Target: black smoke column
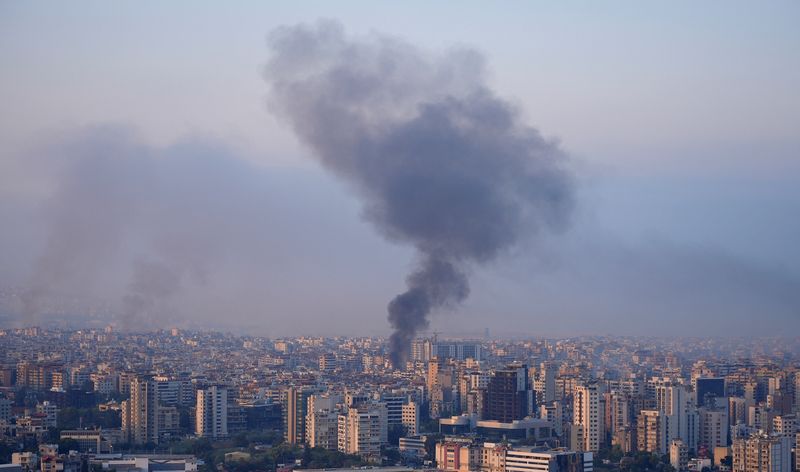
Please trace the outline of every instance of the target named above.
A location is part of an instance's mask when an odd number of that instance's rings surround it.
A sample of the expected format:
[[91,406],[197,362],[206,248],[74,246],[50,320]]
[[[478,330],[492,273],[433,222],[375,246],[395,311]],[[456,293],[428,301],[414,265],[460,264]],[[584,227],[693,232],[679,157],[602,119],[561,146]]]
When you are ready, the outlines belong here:
[[398,368],[407,358],[411,339],[427,325],[430,311],[462,302],[469,294],[467,271],[470,265],[489,262],[526,236],[540,229],[558,229],[565,224],[573,201],[570,180],[562,168],[563,155],[555,144],[542,138],[536,130],[522,124],[515,109],[492,92],[485,83],[483,58],[474,51],[459,49],[439,55],[429,54],[401,41],[376,34],[358,41],[347,37],[338,23],[321,21],[315,25],[278,28],[268,39],[273,53],[264,74],[271,87],[270,108],[291,125],[299,138],[312,149],[324,166],[352,184],[364,200],[364,216],[389,240],[413,245],[419,253],[418,267],[407,279],[408,289],[389,303],[389,320],[395,330],[391,338],[392,363]]

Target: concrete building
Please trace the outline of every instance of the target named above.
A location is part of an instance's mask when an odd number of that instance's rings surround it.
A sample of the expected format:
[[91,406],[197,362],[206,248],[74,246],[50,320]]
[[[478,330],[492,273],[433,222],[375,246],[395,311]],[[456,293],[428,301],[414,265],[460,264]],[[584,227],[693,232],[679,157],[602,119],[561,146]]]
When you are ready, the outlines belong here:
[[213,385],[197,391],[195,418],[195,432],[197,436],[215,439],[227,437],[229,433],[228,430],[228,389],[220,385]]
[[55,363],[47,363],[49,362],[39,363],[24,361],[17,364],[16,385],[22,387],[26,387],[37,390],[49,390],[54,386],[53,381],[53,375],[57,372],[63,372],[63,365]]
[[561,402],[557,401],[553,401],[553,402],[539,406],[539,417],[551,423],[553,427],[555,434],[559,436],[563,435],[564,431],[563,416],[563,407]]
[[13,401],[9,399],[5,398],[0,398],[0,421],[8,421],[11,417],[11,410],[13,405]]
[[437,444],[436,450],[437,470],[451,472],[467,472],[471,471],[494,472],[593,472],[593,453],[562,450],[540,450],[536,448],[523,446],[511,447],[506,444],[488,443],[477,444],[464,441],[449,440]]
[[39,462],[39,457],[36,453],[30,452],[14,452],[11,457],[12,461],[12,464],[20,466],[24,470],[31,471],[36,470]]
[[759,434],[746,438],[736,439],[733,444],[733,472],[792,472],[792,456],[790,439],[786,437],[771,437],[764,434]]
[[726,447],[728,444],[729,422],[726,408],[714,408],[704,407],[700,409],[700,445],[712,450],[716,447]]
[[436,444],[436,466],[438,471],[449,472],[471,472],[478,469],[482,461],[480,457],[481,449],[472,445],[470,441],[459,441],[449,440],[440,442]]
[[57,420],[59,408],[54,404],[48,401],[44,401],[43,403],[38,403],[36,407],[37,413],[44,415],[44,426],[48,428],[57,428]]
[[520,440],[524,439],[530,442],[542,443],[554,439],[552,424],[545,420],[534,418],[525,418],[527,419],[513,421],[508,423],[488,420],[480,420],[475,423],[475,430],[478,435],[485,438],[493,440]]
[[104,435],[103,430],[63,430],[60,434],[60,439],[64,440],[68,439],[76,441],[78,445],[78,451],[84,453],[107,454],[113,452],[113,448],[111,438]]
[[603,385],[598,382],[591,383],[577,386],[574,393],[573,406],[573,424],[580,425],[583,429],[583,445],[577,450],[595,452],[599,451],[604,442],[603,433],[605,429],[604,424],[605,409],[603,405],[604,403],[604,392]]
[[197,459],[193,456],[189,455],[179,455],[137,454],[133,455],[113,454],[107,454],[105,455],[96,455],[91,460],[90,465],[95,466],[103,470],[111,470],[135,472],[196,472],[198,469]]
[[668,443],[666,433],[666,416],[659,410],[642,410],[637,419],[637,449],[640,451],[645,451],[662,455],[667,453]]
[[414,399],[416,393],[403,389],[397,389],[393,390],[385,390],[380,392],[380,394],[376,394],[374,398],[385,404],[387,411],[387,419],[389,427],[391,427],[403,425],[403,407]]
[[335,405],[318,405],[323,402],[316,401],[314,407],[314,409],[307,414],[306,421],[306,441],[310,447],[318,447],[330,450],[338,450],[338,424],[340,412]]
[[670,463],[675,470],[679,472],[687,470],[688,466],[688,448],[682,440],[678,439],[673,439],[670,444],[670,448],[669,452],[670,458]]
[[426,362],[430,361],[433,356],[433,342],[429,339],[416,339],[412,342],[411,351],[411,360],[415,362]]
[[505,451],[504,466],[502,472],[593,472],[593,452],[558,451],[550,451],[536,452],[530,449],[514,448]]
[[286,441],[291,444],[300,444],[304,442],[306,437],[305,431],[308,403],[308,399],[316,392],[308,388],[300,388],[292,386],[284,391],[282,398],[284,425],[284,436]]
[[774,413],[771,409],[767,407],[765,403],[762,403],[754,405],[748,407],[747,426],[756,430],[761,430],[768,434],[772,432]]
[[144,444],[149,442],[158,444],[160,438],[159,417],[159,407],[156,384],[151,377],[137,377],[132,378],[130,385],[130,398],[122,402],[122,426],[124,441],[134,444]]
[[556,400],[556,384],[555,380],[558,372],[558,366],[552,362],[542,362],[534,383],[534,388],[537,392],[539,399],[542,403],[549,403]]
[[704,378],[697,378],[694,380],[695,388],[695,403],[699,409],[699,407],[707,406],[707,402],[711,401],[713,402],[712,398],[720,398],[725,397],[725,379],[720,377],[706,377]]
[[797,432],[800,431],[798,428],[798,420],[796,414],[791,414],[789,415],[781,415],[773,417],[773,426],[772,431],[774,435],[781,436],[786,436],[791,438],[793,446],[795,445],[795,440]]
[[482,348],[480,343],[472,341],[437,341],[432,347],[432,352],[433,356],[443,359],[448,359],[448,358],[460,360],[473,359],[479,362],[482,358]]
[[419,457],[424,457],[426,453],[425,443],[427,438],[424,436],[419,436],[416,435],[412,436],[399,438],[399,443],[398,448],[401,453],[412,455]]
[[532,413],[533,392],[529,387],[527,365],[509,367],[495,371],[488,384],[487,391],[487,411],[486,419],[507,422],[524,419]]
[[665,415],[666,439],[669,443],[673,439],[681,439],[689,450],[697,450],[698,441],[700,433],[699,428],[700,419],[694,406],[694,399],[686,385],[663,384],[655,386],[656,408]]
[[414,436],[418,434],[420,418],[420,409],[419,404],[413,401],[410,401],[402,406],[402,425],[405,429],[407,436]]
[[381,453],[381,446],[388,443],[388,428],[386,406],[380,403],[364,403],[357,407],[350,408],[346,414],[338,415],[338,450],[347,454],[357,454],[365,460],[380,462]]

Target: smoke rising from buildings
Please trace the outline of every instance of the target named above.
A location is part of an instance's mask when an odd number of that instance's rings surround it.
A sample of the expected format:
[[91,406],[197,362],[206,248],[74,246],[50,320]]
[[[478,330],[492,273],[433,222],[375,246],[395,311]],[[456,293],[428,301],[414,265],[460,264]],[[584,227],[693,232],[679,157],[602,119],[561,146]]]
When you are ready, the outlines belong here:
[[543,230],[561,229],[567,221],[572,204],[571,180],[563,168],[563,154],[555,143],[543,138],[538,131],[522,123],[518,111],[488,88],[482,56],[472,50],[456,49],[440,54],[429,54],[397,39],[374,35],[364,40],[350,39],[335,21],[275,29],[269,39],[273,54],[264,74],[271,87],[270,108],[287,122],[302,142],[310,147],[323,166],[349,182],[363,199],[363,215],[390,241],[411,245],[418,251],[418,266],[407,279],[407,290],[388,303],[389,320],[394,330],[389,344],[395,367],[407,358],[410,340],[425,327],[431,311],[456,305],[469,295],[468,272],[473,265],[490,262],[528,236]]

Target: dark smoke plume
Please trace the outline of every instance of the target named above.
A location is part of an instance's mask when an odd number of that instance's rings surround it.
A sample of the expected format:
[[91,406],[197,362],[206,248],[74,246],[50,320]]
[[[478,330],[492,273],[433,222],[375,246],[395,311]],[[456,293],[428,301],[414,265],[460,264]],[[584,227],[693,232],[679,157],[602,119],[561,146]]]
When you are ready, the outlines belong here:
[[429,54],[399,40],[376,35],[358,41],[347,37],[338,23],[323,21],[313,26],[284,27],[273,32],[269,39],[273,54],[264,74],[272,89],[270,107],[291,125],[299,138],[311,148],[324,166],[352,184],[364,199],[364,215],[389,240],[413,245],[419,253],[419,266],[407,279],[408,289],[389,303],[389,320],[394,329],[390,345],[393,364],[398,367],[407,358],[410,340],[422,329],[427,328],[429,312],[461,302],[469,295],[467,272],[471,264],[490,262],[525,236],[542,229],[556,229],[565,224],[572,201],[570,180],[561,166],[563,156],[556,144],[544,139],[537,130],[522,124],[515,108],[497,96],[485,84],[483,59],[474,51],[457,49],[438,55]]

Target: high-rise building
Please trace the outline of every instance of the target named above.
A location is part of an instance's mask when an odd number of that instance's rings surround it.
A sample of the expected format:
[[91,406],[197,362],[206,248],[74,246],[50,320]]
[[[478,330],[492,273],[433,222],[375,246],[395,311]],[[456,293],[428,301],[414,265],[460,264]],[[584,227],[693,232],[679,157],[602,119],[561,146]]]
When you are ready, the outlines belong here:
[[428,388],[429,414],[431,418],[437,418],[450,415],[453,411],[455,406],[453,395],[453,388],[456,380],[456,376],[452,365],[444,363],[442,359],[435,357],[428,362],[428,368],[426,382]]
[[308,398],[315,393],[312,389],[296,387],[292,386],[285,390],[282,400],[283,405],[284,433],[285,440],[290,444],[302,444],[305,440],[306,436],[305,432],[308,403]]
[[17,365],[16,382],[18,386],[26,387],[37,390],[47,390],[53,387],[53,377],[55,373],[63,371],[63,365],[54,363],[35,363],[26,361],[22,361]]
[[486,419],[504,422],[510,422],[523,419],[531,414],[533,406],[533,393],[529,387],[527,366],[523,365],[495,371],[488,384],[487,391]]
[[728,443],[729,422],[726,408],[718,408],[704,407],[700,409],[700,445],[704,446],[711,450],[717,447],[726,447]]
[[579,450],[586,451],[595,452],[599,451],[604,442],[603,433],[605,429],[604,424],[605,411],[604,404],[604,388],[602,384],[598,382],[590,382],[576,387],[573,400],[573,423],[582,426],[583,430],[583,447]]
[[564,433],[563,414],[563,407],[561,402],[554,401],[546,404],[540,405],[539,410],[539,417],[550,422],[553,425],[553,429],[556,435],[560,436]]
[[337,450],[338,446],[338,417],[343,406],[343,401],[341,395],[325,394],[314,394],[309,397],[307,406],[308,412],[306,418],[306,441],[310,447],[319,447],[330,450]]
[[[478,468],[481,464],[481,450],[473,445],[459,441],[441,441],[436,444],[436,454],[437,470],[445,472],[468,472]],[[495,467],[489,470],[496,470]]]
[[197,391],[195,428],[196,436],[214,438],[228,437],[228,389],[223,386],[213,385]]
[[378,403],[366,403],[356,407],[350,408],[346,414],[338,415],[338,450],[347,454],[358,454],[364,459],[370,461],[380,461],[381,453],[381,446],[388,442],[388,433],[387,414],[385,405]]
[[165,376],[157,376],[152,379],[155,380],[159,404],[166,406],[190,406],[196,403],[194,387],[189,379],[182,379]]
[[799,431],[796,435],[795,442],[795,464],[796,472],[800,472],[800,433]]
[[57,427],[57,418],[59,409],[56,405],[48,401],[45,401],[36,405],[37,413],[44,415],[43,425],[48,428],[53,428]]
[[338,361],[336,357],[333,353],[325,353],[319,357],[319,368],[320,372],[329,373],[333,373],[338,366]]
[[0,398],[0,421],[6,421],[10,419],[11,415],[12,407],[14,403],[12,400],[5,398]]
[[411,360],[415,362],[426,362],[430,361],[433,356],[433,342],[429,339],[421,339],[417,338],[412,342],[411,351]]
[[639,451],[645,451],[662,455],[667,453],[667,449],[668,443],[666,435],[666,416],[659,410],[641,410],[637,420],[637,447]]
[[701,378],[703,377],[695,379],[695,404],[699,407],[707,406],[706,405],[710,398],[720,398],[725,397],[725,379],[717,377],[713,378]]
[[655,390],[656,396],[656,408],[662,412],[666,418],[666,432],[667,440],[678,439],[682,439],[685,443],[689,444],[688,431],[689,427],[688,422],[688,418],[693,402],[690,397],[690,393],[687,387],[682,385],[657,385]]
[[549,362],[542,362],[534,383],[535,389],[537,392],[537,397],[541,399],[541,402],[548,403],[556,400],[556,384],[555,380],[558,369],[555,363]]
[[746,438],[736,439],[733,443],[733,472],[791,472],[792,467],[791,444],[789,437],[771,437],[764,434],[759,434]]
[[410,401],[402,406],[402,425],[404,428],[407,436],[413,436],[418,434],[420,417],[420,409],[419,404],[414,401]]
[[605,408],[606,412],[604,420],[606,429],[608,433],[612,445],[619,445],[622,449],[630,451],[632,446],[631,441],[632,435],[635,429],[635,419],[634,410],[630,395],[624,392],[616,390],[605,394]]
[[387,411],[388,424],[390,428],[403,425],[403,406],[412,401],[415,396],[415,392],[403,389],[395,389],[391,390],[383,390],[374,398],[385,404]]
[[339,409],[318,409],[308,413],[306,421],[306,441],[311,448],[318,447],[330,450],[337,450],[338,446],[338,425]]
[[729,425],[731,428],[737,425],[747,423],[747,407],[746,400],[742,397],[729,397],[728,401],[729,421]]
[[137,376],[130,381],[130,398],[122,402],[122,428],[124,440],[133,444],[158,443],[160,438],[159,419],[159,407],[156,383],[151,376]]
[[756,430],[760,430],[769,433],[772,431],[773,424],[774,412],[764,404],[760,403],[749,407],[748,410],[747,425]]
[[449,358],[461,360],[465,360],[469,358],[479,361],[482,359],[482,350],[480,342],[460,341],[438,341],[432,347],[432,351],[433,355],[441,359],[447,359]]
[[781,415],[773,417],[773,424],[772,431],[775,436],[786,436],[791,438],[793,446],[798,429],[798,419],[796,415],[792,414],[788,415]]
[[800,413],[800,372],[796,372],[794,375],[794,411]]
[[688,469],[688,448],[682,440],[678,439],[673,439],[670,444],[670,448],[669,452],[670,458],[670,463],[675,470],[679,472],[684,471]]

